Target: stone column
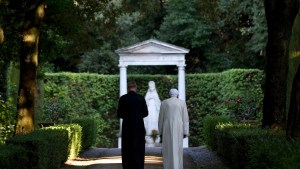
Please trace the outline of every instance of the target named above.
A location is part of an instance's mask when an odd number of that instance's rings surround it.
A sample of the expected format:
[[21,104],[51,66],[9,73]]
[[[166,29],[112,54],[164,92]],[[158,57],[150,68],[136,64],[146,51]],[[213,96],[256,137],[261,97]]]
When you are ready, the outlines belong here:
[[185,93],[185,65],[178,65],[178,87],[179,95],[179,99],[183,100],[187,99],[185,97],[186,94]]
[[[184,100],[186,100],[185,83],[185,65],[178,65],[178,87],[179,95],[179,99]],[[188,137],[183,139],[183,147],[186,148],[188,147]]]
[[127,93],[127,66],[123,65],[119,65],[120,69],[120,96],[121,96]]
[[[120,71],[120,98],[123,95],[127,93],[127,66],[125,65],[119,65]],[[120,126],[118,140],[118,148],[121,148],[121,141],[122,125],[122,119],[120,119]]]

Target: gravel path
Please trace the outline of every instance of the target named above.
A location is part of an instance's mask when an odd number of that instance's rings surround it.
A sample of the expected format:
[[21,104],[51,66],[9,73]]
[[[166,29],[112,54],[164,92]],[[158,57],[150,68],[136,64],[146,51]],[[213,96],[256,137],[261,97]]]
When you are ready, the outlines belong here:
[[199,147],[192,147],[185,149],[185,151],[192,159],[196,164],[197,165],[197,169],[230,169],[226,166],[225,166],[218,156],[213,152],[209,150],[206,146],[201,146]]
[[[117,148],[93,148],[83,153],[76,159],[67,161],[60,169],[122,169],[121,158],[121,150]],[[216,154],[212,152],[205,146],[201,146],[199,147],[192,147],[184,149],[184,169],[228,169],[220,160]],[[151,148],[146,146],[145,169],[163,169],[163,165],[162,150],[160,147],[155,147]]]

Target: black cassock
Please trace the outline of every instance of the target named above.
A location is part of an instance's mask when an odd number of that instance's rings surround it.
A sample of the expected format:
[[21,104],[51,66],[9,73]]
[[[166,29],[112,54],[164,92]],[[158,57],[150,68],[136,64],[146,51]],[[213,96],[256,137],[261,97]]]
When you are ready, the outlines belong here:
[[122,126],[122,150],[121,148],[122,156],[122,163],[123,169],[144,169],[145,145],[145,130],[143,118],[148,116],[148,109],[144,97],[132,91],[131,91],[126,94],[120,97],[119,102],[117,116],[123,119]]

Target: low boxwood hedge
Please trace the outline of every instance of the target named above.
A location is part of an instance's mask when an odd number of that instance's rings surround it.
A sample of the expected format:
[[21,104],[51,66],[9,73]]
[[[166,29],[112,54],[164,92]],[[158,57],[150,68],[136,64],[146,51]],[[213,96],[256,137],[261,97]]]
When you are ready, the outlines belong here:
[[13,137],[7,141],[7,144],[12,145],[18,145],[22,146],[25,150],[27,155],[30,159],[26,166],[30,169],[54,169],[60,166],[62,162],[66,161],[68,156],[66,147],[68,147],[68,132],[65,130],[37,130],[25,135],[20,135]]
[[21,146],[15,145],[0,145],[0,168],[3,169],[27,169],[27,163],[29,162],[29,158],[26,154],[26,153],[25,149]]
[[[69,159],[73,159],[77,157],[81,149],[81,140],[82,130],[80,126],[76,124],[63,124],[55,126],[45,127],[40,129],[24,135],[20,135],[13,137],[7,141],[5,147],[20,147],[20,148],[10,153],[12,154],[10,158],[14,158],[14,152],[21,151],[20,157],[28,157],[26,158],[16,158],[20,164],[27,164],[19,166],[22,169],[56,169],[60,168],[61,164]],[[6,166],[13,165],[14,169],[18,169],[19,167],[14,160],[10,161],[6,160],[7,162]],[[9,162],[12,164],[8,164]]]
[[72,120],[71,123],[73,123],[77,124],[82,127],[82,135],[81,140],[82,146],[82,150],[86,150],[92,146],[94,146],[96,143],[97,139],[98,125],[98,121],[95,119],[91,117],[86,117],[82,118],[77,118]]
[[262,137],[255,140],[249,144],[248,159],[246,169],[300,169],[300,145],[299,141],[288,140],[283,137],[278,137],[270,138]]
[[77,124],[60,124],[54,126],[42,128],[42,130],[47,130],[48,132],[54,130],[59,131],[66,130],[68,134],[68,145],[69,146],[65,147],[65,144],[61,145],[60,146],[58,142],[58,145],[56,145],[61,147],[59,148],[63,155],[64,157],[66,152],[67,153],[68,159],[74,159],[78,156],[80,151],[81,151],[82,137],[82,127]]
[[246,166],[249,159],[249,154],[248,150],[250,150],[250,143],[262,137],[266,138],[277,137],[268,130],[263,130],[259,128],[251,126],[252,125],[246,124],[238,124],[228,123],[226,124],[221,124],[216,126],[216,141],[218,145],[217,146],[217,152],[227,163],[231,168],[236,169],[242,169]]
[[232,122],[232,119],[228,116],[224,115],[222,116],[212,115],[208,115],[204,118],[203,123],[203,128],[205,144],[209,146],[214,150],[217,150],[217,143],[215,139],[216,138],[215,131],[216,127],[218,124],[222,124],[230,122]]
[[230,122],[228,123],[220,123],[220,121],[224,120],[224,117],[217,117],[207,116],[204,121],[204,129],[206,131],[208,146],[212,147],[220,156],[225,163],[232,169],[300,169],[300,141],[287,140],[281,133],[266,129],[262,129],[249,124],[235,123]]

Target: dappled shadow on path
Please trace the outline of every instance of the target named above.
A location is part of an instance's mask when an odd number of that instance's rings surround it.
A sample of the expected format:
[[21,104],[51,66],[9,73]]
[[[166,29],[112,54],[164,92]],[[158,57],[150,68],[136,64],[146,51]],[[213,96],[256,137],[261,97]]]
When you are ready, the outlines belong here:
[[[106,157],[90,158],[78,158],[74,160],[67,161],[62,167],[61,169],[122,169],[121,158],[121,156],[104,156]],[[156,156],[146,156],[145,159],[145,169],[162,169],[162,157]]]
[[[121,156],[121,149],[117,148],[92,148],[80,154],[80,155],[77,159],[67,161],[60,169],[122,169]],[[184,149],[183,159],[184,169],[228,169],[220,160],[215,153],[211,152],[206,146],[202,146],[198,147],[192,147]],[[162,147],[146,147],[145,165],[144,169],[163,169]]]

